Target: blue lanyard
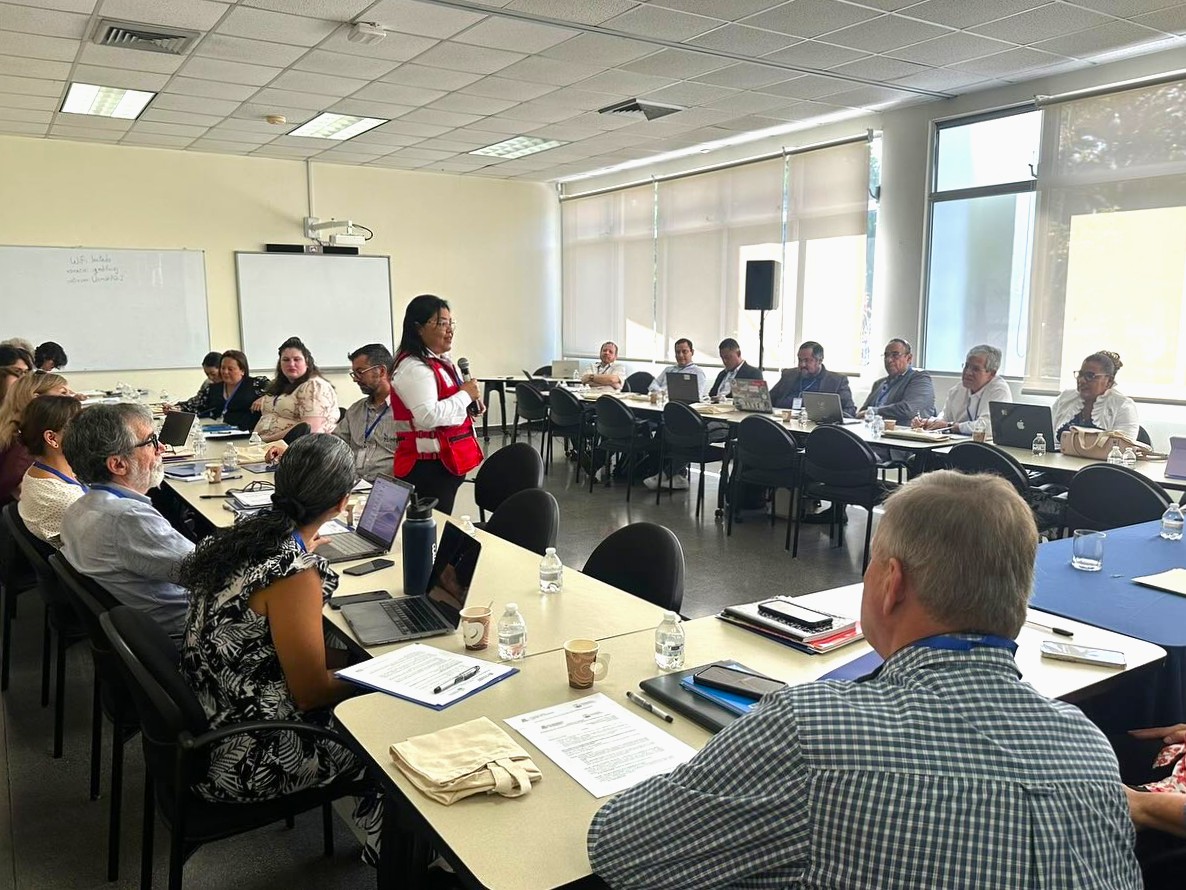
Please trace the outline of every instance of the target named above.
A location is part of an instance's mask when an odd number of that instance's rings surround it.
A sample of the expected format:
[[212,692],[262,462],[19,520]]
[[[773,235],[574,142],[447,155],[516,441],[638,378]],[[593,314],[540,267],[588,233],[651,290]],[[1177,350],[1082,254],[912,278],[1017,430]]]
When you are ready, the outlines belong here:
[[1012,654],[1016,654],[1017,646],[1015,641],[998,635],[986,634],[971,634],[966,637],[949,634],[943,634],[916,640],[911,646],[940,650],[967,651],[977,648],[994,648],[1007,650]]
[[[389,404],[385,402],[382,409],[378,413],[373,422],[365,423],[364,438],[364,443],[368,440],[375,428],[388,410]],[[371,408],[368,400],[366,407],[366,418],[369,420]]]
[[881,387],[874,405],[878,407],[883,405],[890,389],[894,385],[899,381],[905,380],[914,370],[912,365],[896,379],[888,377]]
[[799,380],[799,394],[818,389],[822,375],[822,373],[809,379],[808,383],[804,383],[804,378],[801,376]]
[[225,396],[224,401],[224,405],[221,414],[225,415],[227,408],[246,378],[246,375],[241,378],[239,382],[232,391],[229,396]]
[[93,484],[91,488],[105,491],[114,496],[121,498],[137,500],[137,498],[130,494],[121,491],[117,488],[113,486],[104,484]]
[[35,460],[31,465],[45,472],[52,474],[68,484],[79,486],[84,492],[88,489],[84,484],[77,480],[54,468]]
[[292,539],[302,553],[307,553],[307,549],[303,538],[298,531],[294,531],[291,535]]

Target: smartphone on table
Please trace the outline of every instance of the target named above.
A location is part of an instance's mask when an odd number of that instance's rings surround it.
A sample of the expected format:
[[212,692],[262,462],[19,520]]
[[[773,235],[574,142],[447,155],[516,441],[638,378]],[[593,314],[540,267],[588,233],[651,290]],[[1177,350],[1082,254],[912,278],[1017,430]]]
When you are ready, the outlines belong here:
[[342,606],[351,604],[386,600],[391,598],[387,590],[379,590],[364,593],[336,596],[331,597],[329,601],[330,608],[337,610],[342,608]]
[[720,665],[711,665],[693,674],[693,680],[697,684],[756,699],[768,693],[784,688],[786,684],[775,679]]
[[394,562],[386,559],[379,558],[341,570],[344,574],[354,576],[360,576],[394,566]]

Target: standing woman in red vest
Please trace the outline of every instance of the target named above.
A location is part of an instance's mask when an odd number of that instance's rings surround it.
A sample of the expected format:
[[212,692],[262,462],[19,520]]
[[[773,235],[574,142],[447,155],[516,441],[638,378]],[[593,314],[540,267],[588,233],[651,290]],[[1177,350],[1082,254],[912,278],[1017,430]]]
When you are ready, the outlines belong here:
[[426,294],[415,297],[406,308],[392,385],[391,404],[398,437],[394,460],[394,475],[414,485],[418,497],[435,497],[438,501],[437,510],[452,513],[456,493],[467,473],[481,462],[483,456],[474,431],[472,418],[486,409],[480,400],[477,380],[463,381],[459,372],[449,358],[455,327],[448,304],[443,298]]

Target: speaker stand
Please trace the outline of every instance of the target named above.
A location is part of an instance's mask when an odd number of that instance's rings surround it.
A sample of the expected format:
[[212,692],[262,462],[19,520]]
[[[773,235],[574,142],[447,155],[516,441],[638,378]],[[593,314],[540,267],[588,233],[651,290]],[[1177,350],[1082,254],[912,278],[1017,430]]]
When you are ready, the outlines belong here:
[[759,359],[758,370],[764,370],[764,344],[765,320],[766,310],[760,310],[759,341]]

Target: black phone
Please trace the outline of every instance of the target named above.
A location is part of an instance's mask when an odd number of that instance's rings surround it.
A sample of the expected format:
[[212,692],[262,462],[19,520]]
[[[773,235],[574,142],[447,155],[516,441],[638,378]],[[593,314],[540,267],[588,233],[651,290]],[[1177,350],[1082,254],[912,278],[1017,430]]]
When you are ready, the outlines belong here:
[[761,615],[798,626],[811,631],[821,630],[831,627],[833,623],[833,618],[822,613],[782,600],[771,600],[759,604],[758,608]]
[[379,558],[358,565],[343,569],[343,574],[354,576],[359,576],[394,566],[394,562],[390,560]]
[[329,601],[330,608],[337,610],[343,606],[351,604],[386,600],[391,598],[387,590],[379,590],[370,592],[348,595],[331,597]]
[[758,698],[770,692],[776,691],[786,686],[784,682],[775,679],[720,665],[711,665],[694,673],[694,682],[699,684],[744,696]]

